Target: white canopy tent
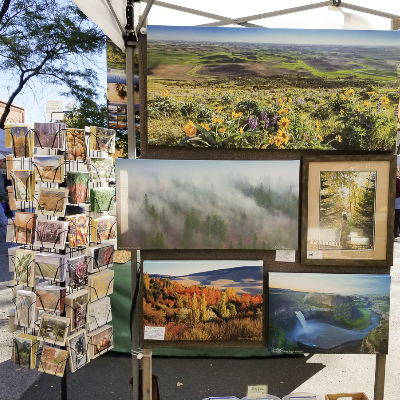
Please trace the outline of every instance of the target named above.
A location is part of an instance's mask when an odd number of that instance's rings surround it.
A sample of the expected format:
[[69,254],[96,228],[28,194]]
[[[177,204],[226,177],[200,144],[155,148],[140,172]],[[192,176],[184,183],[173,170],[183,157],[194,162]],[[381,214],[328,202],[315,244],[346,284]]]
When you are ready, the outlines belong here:
[[[140,1],[126,0],[72,0],[93,22],[98,25],[111,40],[126,53],[127,66],[128,122],[128,158],[136,158],[136,139],[135,124],[129,122],[134,121],[133,54],[137,44],[138,35],[147,33],[144,27],[147,17],[152,25],[199,26],[226,26],[275,28],[340,29],[381,30],[400,29],[400,2],[396,0],[354,0],[350,3],[339,0],[322,1],[318,0],[281,0],[277,2],[262,2],[258,0],[249,0],[245,2],[221,0],[217,2],[213,0],[171,0],[167,2],[156,0],[143,0],[146,6],[142,7]],[[134,333],[132,338],[133,358],[133,386],[138,388],[138,360],[144,356],[143,377],[143,400],[151,400],[151,352],[136,350],[139,346],[137,337]],[[385,357],[377,357],[376,382],[380,382],[375,387],[375,400],[382,400],[385,365]],[[132,275],[133,299],[138,292],[137,277]],[[134,312],[132,327],[134,331],[138,331],[138,322]],[[138,400],[138,392],[133,389],[133,398]],[[132,264],[138,260],[137,256],[132,258]]]

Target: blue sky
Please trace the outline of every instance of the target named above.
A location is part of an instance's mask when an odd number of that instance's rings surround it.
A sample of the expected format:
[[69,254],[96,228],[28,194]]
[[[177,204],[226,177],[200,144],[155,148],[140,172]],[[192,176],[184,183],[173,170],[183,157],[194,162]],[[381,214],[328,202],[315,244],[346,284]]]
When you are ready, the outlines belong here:
[[256,261],[245,261],[241,260],[237,261],[233,260],[190,260],[180,261],[172,260],[170,261],[144,261],[143,266],[143,272],[146,272],[150,275],[155,274],[159,274],[171,276],[182,276],[190,274],[217,270],[222,269],[242,267],[247,266],[262,267],[263,263],[262,260]]
[[149,41],[158,40],[203,41],[204,42],[235,42],[258,43],[295,44],[308,44],[325,45],[327,44],[380,46],[383,45],[391,45],[400,47],[400,31],[359,31],[333,30],[323,29],[319,30],[311,29],[275,29],[255,28],[241,29],[225,27],[194,27],[162,26],[157,25],[148,27],[148,35]]
[[377,275],[355,274],[320,274],[298,273],[269,273],[269,286],[272,288],[288,289],[296,291],[323,293],[332,293],[344,295],[385,294],[390,292],[390,275]]

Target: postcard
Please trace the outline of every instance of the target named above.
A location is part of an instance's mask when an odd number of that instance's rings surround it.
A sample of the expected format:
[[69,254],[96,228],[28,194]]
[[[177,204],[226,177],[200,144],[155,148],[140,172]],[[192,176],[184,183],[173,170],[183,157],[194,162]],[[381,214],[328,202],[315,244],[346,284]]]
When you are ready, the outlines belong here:
[[36,355],[38,344],[37,338],[38,337],[22,333],[13,339],[13,358],[16,364],[23,367],[27,368],[34,369],[36,365]]
[[34,201],[35,185],[35,176],[34,171],[30,170],[14,170],[10,172],[10,174],[12,183],[14,199],[16,201]]
[[33,244],[35,232],[34,232],[36,220],[36,214],[28,212],[16,212],[15,214],[14,229],[14,233],[13,242],[21,244]]
[[73,372],[87,364],[90,360],[88,352],[88,342],[86,332],[85,330],[81,330],[76,333],[72,335],[67,338],[66,345],[68,349],[69,357],[71,372]]
[[48,346],[44,346],[43,348],[39,366],[39,372],[43,372],[60,377],[64,375],[65,368],[68,357],[68,351],[64,350],[53,347]]
[[65,209],[67,201],[68,195],[68,189],[62,189],[46,188],[40,187],[39,190],[38,209],[42,214],[47,215],[63,217],[65,214]]
[[92,212],[96,212],[109,211],[114,209],[115,193],[115,189],[108,187],[101,187],[97,188],[90,189],[90,209]]
[[37,181],[56,183],[64,183],[64,156],[52,155],[47,156],[43,155],[36,155],[33,162],[35,170],[35,176]]
[[88,280],[88,284],[86,288],[90,294],[90,301],[93,302],[104,297],[113,293],[114,275],[114,270],[103,270],[105,271],[98,272],[94,274],[90,274]]
[[89,325],[89,331],[92,331],[104,325],[112,320],[112,313],[111,308],[110,297],[107,296],[95,301],[88,304],[87,316],[87,320]]
[[90,174],[89,172],[73,171],[67,171],[67,186],[69,193],[68,199],[69,203],[73,204],[86,203],[89,198],[89,190]]
[[87,253],[90,259],[89,264],[89,272],[93,273],[113,266],[114,258],[114,254],[115,250],[114,245],[105,243],[106,244],[98,245],[91,247],[87,248]]
[[91,137],[90,135],[90,146],[91,150],[96,151],[101,151],[109,153],[115,153],[115,139],[116,133],[114,129],[110,129],[92,126],[90,128]]
[[85,130],[83,129],[68,128],[66,131],[66,137],[67,151],[66,160],[85,160],[87,153],[85,135]]
[[15,300],[15,325],[23,326],[27,328],[35,328],[35,322],[37,318],[36,301],[36,296],[34,292],[27,290],[17,290]]
[[22,249],[18,249],[15,254],[14,284],[18,285],[22,285],[31,287],[35,287],[35,272],[34,255],[37,253],[34,251]]
[[90,157],[90,166],[91,176],[92,180],[112,180],[115,178],[113,160],[111,157]]
[[64,123],[34,123],[34,143],[35,147],[57,149],[64,149],[64,135],[66,124]]
[[96,241],[105,241],[116,238],[116,217],[112,216],[105,216],[98,218],[93,218],[91,221],[91,240]]
[[71,289],[77,289],[81,287],[86,285],[88,281],[88,257],[85,255],[80,256],[68,259],[68,284]]
[[44,313],[41,320],[38,338],[38,340],[41,340],[45,342],[61,346],[65,346],[65,341],[68,333],[68,329],[70,324],[69,318],[56,316],[50,314]]
[[113,344],[113,327],[109,325],[104,325],[106,326],[100,328],[89,334],[89,342],[90,358],[93,359],[110,350],[114,347]]
[[42,247],[47,247],[53,249],[64,249],[67,235],[68,227],[68,222],[64,221],[55,221],[50,220],[46,221],[37,221],[36,232],[35,245]]
[[42,279],[46,279],[55,280],[65,281],[66,269],[67,257],[59,254],[51,253],[39,253],[35,255],[34,259],[36,266],[36,276]]
[[89,292],[84,289],[73,292],[65,297],[66,312],[66,316],[71,319],[71,330],[78,328],[86,324],[87,320],[87,309],[89,301]]
[[33,141],[33,134],[31,126],[26,125],[24,126],[11,126],[8,131],[6,127],[6,137],[8,132],[11,137],[12,148],[14,157],[26,157],[28,158],[33,156],[33,148],[34,150]]
[[41,310],[50,311],[56,313],[60,313],[64,312],[64,308],[66,292],[66,288],[50,285],[42,284],[37,286],[35,290],[36,296],[36,305],[37,309]]
[[89,240],[88,235],[88,218],[86,214],[80,214],[76,215],[68,216],[65,218],[68,223],[68,239],[69,247],[73,247],[86,246]]

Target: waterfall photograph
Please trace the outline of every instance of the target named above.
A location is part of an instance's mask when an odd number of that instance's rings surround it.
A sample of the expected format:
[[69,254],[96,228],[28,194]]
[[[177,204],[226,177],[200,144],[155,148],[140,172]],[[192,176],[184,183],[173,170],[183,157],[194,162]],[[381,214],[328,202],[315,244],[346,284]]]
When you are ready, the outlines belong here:
[[269,273],[269,349],[273,354],[318,353],[347,354],[388,354],[389,317],[390,303],[390,275],[285,273]]

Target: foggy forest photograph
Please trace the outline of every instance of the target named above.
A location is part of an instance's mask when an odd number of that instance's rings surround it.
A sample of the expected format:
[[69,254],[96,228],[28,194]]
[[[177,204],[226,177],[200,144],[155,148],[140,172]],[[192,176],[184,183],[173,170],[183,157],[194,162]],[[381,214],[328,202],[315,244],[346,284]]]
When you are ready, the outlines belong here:
[[214,161],[140,160],[118,159],[116,165],[119,186],[118,205],[124,212],[119,216],[118,227],[118,248],[125,249],[297,249],[298,235],[299,161]]

